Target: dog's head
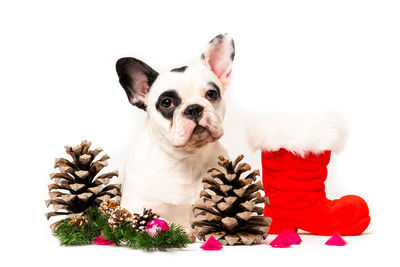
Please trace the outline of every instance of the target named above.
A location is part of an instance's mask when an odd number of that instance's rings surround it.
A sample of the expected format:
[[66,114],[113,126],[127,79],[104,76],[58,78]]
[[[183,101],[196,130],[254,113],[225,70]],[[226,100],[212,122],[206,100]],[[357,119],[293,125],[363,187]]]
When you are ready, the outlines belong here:
[[147,112],[152,133],[157,137],[168,142],[172,147],[189,151],[202,147],[208,143],[217,141],[223,134],[222,122],[224,117],[225,108],[224,95],[226,88],[230,84],[232,65],[235,52],[233,40],[226,34],[217,36],[210,41],[206,50],[201,56],[201,63],[196,65],[179,67],[163,73],[159,73],[143,62],[131,57],[119,59],[116,64],[116,69],[119,77],[119,81],[126,93],[131,104]]

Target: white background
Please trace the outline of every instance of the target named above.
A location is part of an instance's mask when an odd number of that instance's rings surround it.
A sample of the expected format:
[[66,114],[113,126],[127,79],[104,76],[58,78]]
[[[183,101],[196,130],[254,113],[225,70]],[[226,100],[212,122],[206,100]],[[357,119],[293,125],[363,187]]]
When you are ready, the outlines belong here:
[[[399,1],[204,1],[197,1],[78,1],[1,1],[0,8],[1,167],[2,185],[1,235],[2,253],[13,267],[19,263],[58,266],[134,265],[139,264],[149,265],[173,263],[177,265],[256,264],[268,266],[317,265],[345,266],[381,263],[390,266],[399,265],[398,255],[399,191],[399,159],[400,21]],[[370,206],[372,221],[365,235],[345,238],[350,243],[344,247],[329,247],[322,245],[327,238],[305,235],[301,246],[289,249],[274,249],[267,245],[227,248],[220,252],[202,252],[197,242],[184,251],[165,253],[144,253],[130,249],[93,246],[70,248],[62,248],[51,235],[44,217],[47,194],[48,174],[53,171],[54,158],[64,156],[64,144],[76,145],[85,138],[93,141],[94,146],[101,146],[111,157],[109,170],[119,168],[132,140],[132,133],[142,126],[143,113],[131,106],[118,82],[114,67],[115,61],[122,56],[133,56],[141,59],[159,71],[181,66],[198,59],[206,43],[218,33],[230,32],[237,44],[230,98],[242,106],[254,111],[338,111],[347,118],[350,132],[347,147],[342,155],[333,157],[335,168],[327,183],[328,196],[335,197],[350,193],[362,195]]]

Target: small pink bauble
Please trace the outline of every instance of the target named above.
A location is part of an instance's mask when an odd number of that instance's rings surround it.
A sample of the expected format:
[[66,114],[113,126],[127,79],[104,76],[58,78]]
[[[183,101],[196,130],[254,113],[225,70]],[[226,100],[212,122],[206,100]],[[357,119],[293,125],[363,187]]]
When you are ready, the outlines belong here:
[[145,229],[145,230],[151,237],[155,237],[156,236],[160,233],[162,232],[166,232],[169,230],[169,226],[168,225],[164,220],[158,219],[154,219],[149,222],[148,223]]
[[114,242],[111,241],[104,238],[103,235],[104,234],[100,234],[95,240],[94,238],[94,243],[98,245],[111,245],[111,246],[115,245]]

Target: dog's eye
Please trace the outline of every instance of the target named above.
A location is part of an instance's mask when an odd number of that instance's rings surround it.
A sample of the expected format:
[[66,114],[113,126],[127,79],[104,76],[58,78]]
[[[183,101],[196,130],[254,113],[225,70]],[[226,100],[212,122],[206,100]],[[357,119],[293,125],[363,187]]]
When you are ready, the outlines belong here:
[[218,97],[218,92],[215,90],[208,90],[206,94],[207,99],[212,100],[216,100]]
[[162,103],[160,103],[162,107],[168,109],[173,107],[174,105],[174,104],[171,99],[167,98],[164,99],[160,102]]

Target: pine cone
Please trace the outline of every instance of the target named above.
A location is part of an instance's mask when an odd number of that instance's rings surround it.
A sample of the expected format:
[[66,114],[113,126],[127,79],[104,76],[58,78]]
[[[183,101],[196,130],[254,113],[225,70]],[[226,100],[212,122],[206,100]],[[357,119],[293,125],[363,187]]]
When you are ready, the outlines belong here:
[[113,184],[107,185],[114,176],[118,176],[118,171],[107,173],[97,176],[102,169],[108,165],[107,161],[109,157],[106,153],[98,160],[94,161],[96,157],[103,150],[100,148],[89,150],[91,143],[87,141],[82,141],[81,144],[75,147],[65,146],[66,152],[72,157],[72,161],[62,158],[56,158],[54,167],[59,169],[59,173],[51,173],[50,177],[55,183],[48,185],[50,199],[46,201],[46,206],[53,205],[54,212],[45,213],[48,220],[51,216],[64,215],[79,214],[85,211],[88,207],[97,205],[98,206],[102,201],[121,196],[120,184]]
[[104,214],[109,215],[118,207],[120,206],[120,205],[119,201],[113,200],[104,200],[100,205],[100,209]]
[[252,168],[246,163],[238,163],[243,159],[244,155],[239,155],[234,162],[228,160],[220,155],[218,164],[225,169],[224,171],[214,168],[209,168],[208,172],[212,177],[203,177],[203,190],[199,193],[204,203],[192,205],[195,219],[192,223],[192,227],[199,239],[206,240],[211,234],[223,245],[234,245],[239,244],[250,245],[266,238],[271,219],[262,215],[265,207],[257,205],[267,203],[267,198],[262,196],[260,192],[263,188],[261,181],[255,182],[260,173],[258,169],[251,172],[244,178],[240,178],[241,174],[250,170]]
[[129,222],[127,223],[132,223],[132,220],[133,216],[129,211],[124,208],[120,207],[117,207],[111,214],[109,218],[108,222],[111,228],[114,229],[119,226],[122,221]]
[[141,231],[144,230],[147,225],[147,223],[154,219],[158,219],[160,216],[153,212],[152,213],[152,209],[148,209],[144,208],[142,215],[140,215],[136,213],[133,215],[134,217],[132,221],[132,227]]
[[70,222],[70,224],[78,226],[82,226],[89,221],[87,217],[83,216],[77,216],[73,218]]

